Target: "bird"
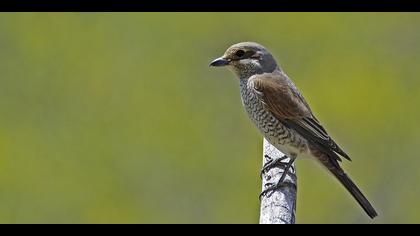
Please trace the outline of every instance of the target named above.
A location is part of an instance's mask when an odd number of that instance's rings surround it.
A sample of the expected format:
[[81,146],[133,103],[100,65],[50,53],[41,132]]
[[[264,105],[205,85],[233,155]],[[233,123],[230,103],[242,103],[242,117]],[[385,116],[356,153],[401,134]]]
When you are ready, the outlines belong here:
[[[231,46],[225,51],[224,55],[212,61],[209,67],[226,67],[233,72],[239,80],[240,92],[242,103],[250,119],[269,143],[286,155],[281,158],[270,161],[263,166],[262,172],[279,165],[285,167],[284,171],[279,181],[261,193],[260,197],[281,187],[284,180],[293,163],[297,158],[308,157],[318,161],[346,188],[372,220],[378,215],[374,208],[361,191],[340,166],[343,158],[352,161],[349,156],[330,136],[315,116],[307,102],[296,86],[277,63],[273,55],[263,46],[254,42],[241,42]],[[282,163],[284,159],[289,159],[289,163]]]

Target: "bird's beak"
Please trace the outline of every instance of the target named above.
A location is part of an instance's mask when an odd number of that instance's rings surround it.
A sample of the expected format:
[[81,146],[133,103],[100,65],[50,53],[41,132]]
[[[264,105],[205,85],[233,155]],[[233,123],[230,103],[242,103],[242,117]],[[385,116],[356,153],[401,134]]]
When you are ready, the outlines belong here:
[[209,66],[214,67],[219,67],[229,65],[230,61],[222,57],[221,57],[219,58],[218,58],[212,61]]

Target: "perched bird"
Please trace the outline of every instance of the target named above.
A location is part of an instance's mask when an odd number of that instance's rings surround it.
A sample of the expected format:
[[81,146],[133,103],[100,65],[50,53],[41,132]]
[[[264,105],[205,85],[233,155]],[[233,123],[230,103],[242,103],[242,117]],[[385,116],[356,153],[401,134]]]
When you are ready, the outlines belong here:
[[286,155],[286,157],[270,162],[263,168],[262,172],[277,165],[281,165],[281,161],[288,157],[290,161],[286,164],[283,174],[278,182],[262,193],[262,195],[281,187],[286,175],[296,158],[306,156],[317,160],[331,172],[352,195],[371,218],[377,217],[377,213],[367,199],[339,165],[340,156],[350,160],[349,156],[344,152],[330,136],[314,115],[304,98],[293,83],[278,65],[271,53],[262,45],[252,42],[243,42],[231,46],[226,51],[223,56],[212,61],[210,66],[217,67],[226,66],[236,74],[239,79],[241,98],[246,111],[250,118],[267,140],[274,146]]

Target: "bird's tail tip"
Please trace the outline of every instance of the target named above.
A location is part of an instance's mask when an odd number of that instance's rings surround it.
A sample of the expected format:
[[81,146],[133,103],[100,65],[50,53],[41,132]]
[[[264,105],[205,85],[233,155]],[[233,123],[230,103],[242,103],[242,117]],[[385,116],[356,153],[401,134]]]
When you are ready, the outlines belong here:
[[340,180],[340,181],[356,200],[359,204],[364,210],[371,219],[373,219],[379,215],[371,204],[356,185],[354,183],[345,173],[342,173],[335,176]]

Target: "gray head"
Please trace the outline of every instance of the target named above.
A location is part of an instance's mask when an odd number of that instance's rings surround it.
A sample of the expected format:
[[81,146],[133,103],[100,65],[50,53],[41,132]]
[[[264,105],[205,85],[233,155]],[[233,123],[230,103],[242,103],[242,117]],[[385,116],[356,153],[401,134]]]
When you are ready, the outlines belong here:
[[211,62],[210,66],[218,67],[222,66],[226,66],[237,74],[241,78],[247,78],[255,74],[270,73],[279,68],[275,60],[271,54],[266,48],[259,44],[252,42],[243,42],[241,43],[235,44],[228,48],[222,57],[218,58]]

